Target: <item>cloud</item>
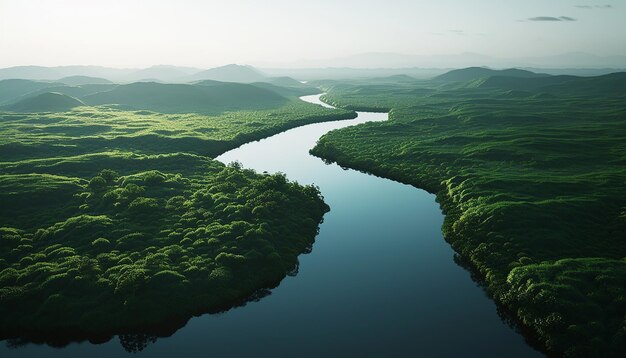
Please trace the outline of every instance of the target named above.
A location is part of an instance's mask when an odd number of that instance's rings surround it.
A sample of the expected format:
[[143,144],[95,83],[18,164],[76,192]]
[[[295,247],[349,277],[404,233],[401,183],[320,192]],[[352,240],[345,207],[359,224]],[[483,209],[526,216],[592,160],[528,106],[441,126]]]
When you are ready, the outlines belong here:
[[609,4],[604,4],[606,5],[578,5],[574,6],[577,8],[584,9],[592,9],[596,8],[601,9],[609,9],[613,8],[613,6]]
[[566,21],[568,22],[573,21],[577,21],[576,19],[571,17],[565,16],[556,17],[548,16],[537,16],[539,17],[534,17],[526,19],[529,21],[544,22],[555,22]]

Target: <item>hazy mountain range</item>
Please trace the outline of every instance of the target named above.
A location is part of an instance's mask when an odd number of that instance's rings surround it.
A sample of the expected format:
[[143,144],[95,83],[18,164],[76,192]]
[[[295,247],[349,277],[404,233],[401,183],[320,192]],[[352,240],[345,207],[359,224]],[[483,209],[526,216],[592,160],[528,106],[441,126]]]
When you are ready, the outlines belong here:
[[402,74],[424,79],[433,78],[451,69],[479,66],[497,69],[518,68],[554,75],[567,75],[594,76],[623,71],[626,67],[626,56],[602,57],[584,53],[572,53],[547,57],[532,57],[512,59],[497,58],[471,53],[448,55],[419,56],[390,53],[368,53],[340,58],[310,61],[301,61],[277,67],[263,67],[259,69],[251,66],[231,64],[209,69],[205,69],[167,65],[159,65],[141,69],[125,69],[96,66],[60,66],[54,67],[32,66],[19,66],[0,69],[0,79],[22,79],[65,82],[59,80],[70,77],[79,82],[81,75],[118,83],[151,82],[185,83],[204,80],[210,80],[245,83],[264,82],[273,77],[288,76],[301,80],[367,77],[382,77]]
[[[268,77],[252,67],[232,65],[198,72],[192,75],[183,73],[181,78],[195,79],[188,83],[167,83],[140,81],[127,84],[116,84],[102,78],[77,75],[67,77],[54,81],[15,79],[0,80],[0,109],[15,112],[46,112],[65,111],[75,107],[88,105],[95,106],[102,105],[125,109],[157,111],[163,113],[217,113],[227,110],[268,108],[286,103],[288,99],[318,92],[315,87],[300,82],[290,77]],[[564,75],[552,75],[514,68],[499,70],[480,67],[471,67],[462,69],[452,70],[431,79],[450,88],[485,88],[505,91],[507,96],[526,97],[533,95],[549,96],[564,93],[578,95],[585,91],[606,97],[621,95],[626,87],[626,72],[622,72],[592,77]],[[405,74],[366,79],[373,84],[410,84],[419,80]],[[220,78],[223,82],[214,80],[195,80],[204,77]],[[157,75],[156,71],[149,69],[139,73]],[[166,73],[175,74],[178,70],[168,67]],[[234,83],[256,80],[250,83]]]
[[249,66],[232,64],[205,70],[197,68],[163,65],[158,65],[143,69],[123,69],[94,66],[60,66],[54,67],[32,66],[19,66],[0,69],[0,79],[22,79],[56,81],[73,76],[85,76],[103,79],[119,83],[144,82],[167,82],[180,83],[204,80],[211,80],[248,83],[261,81],[269,77],[259,71]]
[[468,53],[445,55],[412,55],[396,53],[385,53],[371,52],[336,58],[311,60],[303,60],[295,62],[278,64],[274,63],[257,63],[260,68],[324,68],[328,67],[369,68],[410,68],[414,67],[435,69],[450,68],[460,68],[476,66],[485,66],[497,68],[525,67],[548,68],[564,68],[568,69],[575,68],[626,68],[626,56],[599,56],[582,52],[566,53],[552,56],[508,58],[502,58],[483,55],[475,53]]

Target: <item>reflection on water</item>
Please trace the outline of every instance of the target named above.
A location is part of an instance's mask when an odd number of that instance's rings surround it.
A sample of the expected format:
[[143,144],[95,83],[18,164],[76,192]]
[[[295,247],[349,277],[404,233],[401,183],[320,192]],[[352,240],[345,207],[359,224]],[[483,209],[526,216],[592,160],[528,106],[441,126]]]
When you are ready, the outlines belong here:
[[[493,303],[470,277],[470,273],[455,263],[454,253],[441,236],[443,217],[433,195],[413,187],[351,170],[345,170],[334,164],[326,164],[308,153],[320,136],[331,130],[368,121],[385,121],[388,115],[381,113],[360,113],[357,119],[308,125],[290,130],[260,141],[244,145],[217,158],[226,163],[237,160],[247,167],[262,172],[284,172],[291,179],[301,183],[318,185],[331,209],[325,216],[311,254],[301,255],[296,277],[287,277],[269,295],[267,290],[246,305],[215,315],[204,315],[189,320],[176,334],[155,340],[168,334],[149,334],[119,337],[124,347],[114,340],[97,345],[86,342],[69,345],[61,350],[44,345],[28,345],[16,350],[0,348],[1,357],[108,357],[123,354],[125,348],[144,356],[169,357],[181,354],[226,357],[346,357],[397,356],[426,357],[535,357],[540,355],[526,344],[521,336],[500,319]],[[319,103],[319,96],[306,96],[305,100]]]

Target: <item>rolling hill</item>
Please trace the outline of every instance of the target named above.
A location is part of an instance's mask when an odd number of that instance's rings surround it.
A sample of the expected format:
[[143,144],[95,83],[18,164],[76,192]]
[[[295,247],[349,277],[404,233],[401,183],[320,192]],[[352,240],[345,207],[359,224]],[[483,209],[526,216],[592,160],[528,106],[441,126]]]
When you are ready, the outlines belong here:
[[233,82],[246,83],[261,82],[267,80],[267,77],[262,73],[256,69],[250,66],[232,64],[214,68],[199,72],[187,78],[189,81],[208,80],[227,82]]
[[129,108],[138,109],[146,109],[164,113],[187,113],[191,112],[206,113],[216,113],[227,110],[269,108],[281,105],[289,100],[272,91],[246,84],[228,83],[213,81],[203,81],[193,84],[165,84],[150,82],[141,82],[125,85],[121,85],[109,91],[96,93],[83,98],[84,102],[93,105],[118,105]]
[[66,111],[79,106],[84,106],[84,103],[73,97],[61,93],[53,92],[47,92],[31,98],[28,98],[7,106],[4,109],[15,112],[57,112]]
[[527,78],[546,77],[546,74],[540,74],[524,70],[516,69],[515,68],[502,70],[496,70],[480,67],[470,67],[468,68],[453,70],[436,77],[432,80],[446,82],[465,82],[495,76],[500,76],[520,78]]
[[308,87],[308,86],[293,78],[288,76],[283,76],[279,77],[270,77],[263,82],[267,82],[277,86],[294,87]]
[[313,86],[301,82],[287,76],[280,77],[275,77],[267,78],[265,81],[252,83],[253,86],[266,89],[279,94],[279,95],[287,97],[298,97],[306,95],[316,94],[320,92],[320,90]]
[[5,80],[0,80],[0,104],[6,104],[19,97],[32,92],[46,88],[62,85],[63,84],[20,79],[9,79]]
[[0,69],[0,79],[17,79],[40,80],[53,80],[58,78],[63,77],[63,73],[54,68],[49,67],[37,66],[17,66],[13,67],[4,68]]
[[504,90],[510,90],[540,92],[558,95],[590,95],[615,97],[624,96],[626,92],[626,72],[619,72],[606,75],[593,77],[563,76],[557,76],[530,78],[520,78],[500,76],[495,76],[485,79],[478,80],[474,83],[475,87],[484,88],[496,88]]
[[116,84],[89,84],[78,86],[73,86],[56,83],[51,83],[51,87],[45,87],[41,89],[29,92],[6,101],[5,104],[11,104],[25,99],[34,97],[47,92],[54,92],[63,94],[80,99],[81,98],[96,93],[110,90],[116,87]]
[[75,86],[91,84],[112,84],[114,83],[104,78],[85,76],[75,75],[77,76],[70,76],[62,78],[56,81],[58,82],[72,86]]
[[138,70],[124,77],[124,81],[136,82],[139,81],[145,82],[149,79],[153,79],[157,82],[184,82],[187,77],[202,70],[199,69],[166,65],[157,65],[147,68]]
[[276,93],[282,96],[289,97],[298,97],[302,96],[315,94],[320,93],[320,90],[314,87],[310,86],[281,86],[266,82],[257,82],[250,85],[268,90]]

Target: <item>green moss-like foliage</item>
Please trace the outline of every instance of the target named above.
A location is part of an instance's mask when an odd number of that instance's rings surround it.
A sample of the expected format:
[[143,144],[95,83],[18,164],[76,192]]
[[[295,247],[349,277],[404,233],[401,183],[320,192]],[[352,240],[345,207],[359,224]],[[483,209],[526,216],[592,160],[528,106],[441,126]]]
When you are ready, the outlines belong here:
[[84,103],[73,97],[57,92],[46,92],[39,95],[19,101],[7,107],[8,110],[16,112],[61,112],[70,110],[75,107],[84,106]]
[[139,350],[155,335],[170,335],[194,314],[219,311],[241,303],[261,290],[277,285],[297,264],[297,255],[309,251],[323,215],[328,209],[316,188],[289,182],[283,174],[261,175],[236,165],[226,166],[210,158],[244,143],[304,124],[354,117],[354,113],[344,110],[329,110],[290,98],[287,102],[265,110],[227,112],[212,116],[186,113],[170,115],[148,111],[123,111],[102,107],[80,107],[68,112],[52,113],[0,113],[0,271],[0,338],[63,344],[76,339],[105,340],[113,334],[124,334],[121,339],[126,348]]
[[624,261],[626,254],[626,103],[623,91],[613,91],[611,97],[595,95],[609,91],[587,91],[585,85],[606,83],[605,88],[613,88],[622,76],[617,75],[571,81],[568,91],[548,96],[533,92],[518,98],[511,95],[511,88],[495,89],[431,82],[372,85],[365,82],[328,82],[326,100],[340,106],[373,110],[390,110],[390,120],[341,129],[323,136],[312,153],[340,164],[421,187],[435,193],[446,216],[443,229],[446,240],[478,272],[490,294],[511,313],[552,354],[573,357],[593,357],[622,356],[626,352],[624,288],[626,284]]
[[[83,185],[74,186],[76,200],[58,204],[53,214],[65,220],[41,227],[35,224],[0,228],[0,245],[2,256],[0,275],[0,314],[3,318],[0,330],[5,333],[62,330],[86,333],[119,330],[159,323],[168,318],[185,316],[226,306],[253,293],[256,289],[276,285],[297,263],[297,256],[311,246],[319,222],[327,209],[315,187],[304,187],[288,182],[283,175],[259,175],[249,170],[211,163],[200,179],[190,179],[178,174],[149,171],[121,176],[107,169]],[[28,202],[22,212],[26,217],[41,210],[37,203]],[[41,185],[49,184],[43,176]]]

